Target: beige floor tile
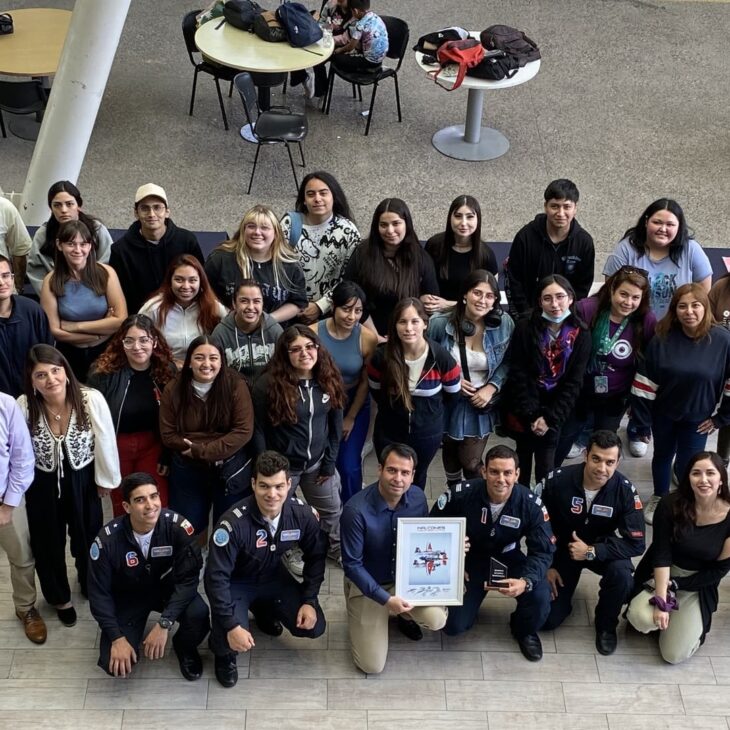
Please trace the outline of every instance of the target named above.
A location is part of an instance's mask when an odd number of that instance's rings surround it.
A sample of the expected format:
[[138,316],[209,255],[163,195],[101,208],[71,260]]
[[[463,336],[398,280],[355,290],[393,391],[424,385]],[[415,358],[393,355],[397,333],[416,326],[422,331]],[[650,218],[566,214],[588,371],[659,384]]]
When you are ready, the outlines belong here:
[[212,676],[209,683],[207,708],[212,709],[225,710],[229,709],[314,710],[328,710],[328,695],[327,680],[323,679],[240,679],[236,687],[228,689],[221,686]]
[[[0,701],[3,711],[8,710],[78,710],[83,709],[87,686],[86,680],[63,679],[49,680],[20,680],[9,679],[0,681]],[[58,675],[62,674],[62,667],[57,667]]]
[[269,651],[252,655],[249,676],[253,679],[260,679],[265,678],[276,679],[297,678],[306,677],[310,679],[351,678],[361,677],[362,673],[354,666],[349,652],[341,651],[314,652],[308,651],[295,651],[281,652]]
[[10,671],[13,660],[14,652],[11,650],[0,650],[0,679],[8,679]]
[[89,709],[135,709],[142,707],[152,709],[180,710],[193,709],[202,710],[206,708],[208,683],[203,680],[196,682],[188,682],[181,677],[175,680],[120,678],[108,678],[88,680],[88,686],[84,708]]
[[124,710],[122,726],[122,730],[179,730],[183,728],[202,730],[209,728],[217,730],[242,730],[245,726],[247,714],[243,711],[228,711],[212,709],[206,710],[180,710],[175,712],[155,710]]
[[381,674],[373,677],[379,681],[405,677],[417,677],[424,680],[431,679],[464,679],[479,680],[483,678],[483,673],[480,655],[473,652],[435,652],[407,651],[390,652],[384,670]]
[[482,710],[512,712],[517,703],[521,710],[528,712],[565,712],[565,707],[561,682],[541,681],[532,682],[526,681],[464,681],[446,680],[447,707],[451,710]]
[[726,657],[730,657],[730,627],[726,628],[716,628],[713,619],[713,626],[704,643],[697,652],[697,656]]
[[46,643],[42,645],[34,645],[25,636],[22,625],[19,620],[0,621],[0,649],[30,649],[41,651],[48,649],[90,649],[94,647],[97,641],[98,627],[96,623],[91,621],[80,621],[73,627],[64,627],[55,619],[45,618],[48,629],[48,637]]
[[14,679],[56,679],[59,675],[59,669],[61,666],[64,679],[77,679],[98,678],[103,676],[102,671],[97,665],[98,653],[95,649],[47,649],[41,652],[34,650],[16,650],[10,676]]
[[301,730],[305,729],[320,730],[367,730],[367,715],[365,711],[310,711],[304,710],[283,712],[279,711],[249,710],[246,714],[246,730]]
[[[371,681],[372,678],[356,680],[328,680],[327,685],[327,709],[336,710],[350,709],[375,710],[385,707],[394,710],[446,710],[445,690],[443,681],[420,678],[416,679],[390,679],[387,683]],[[369,725],[372,720],[369,714]]]
[[671,730],[728,730],[725,718],[708,716],[688,717],[675,715],[671,719],[671,724],[668,724],[666,716],[656,715],[652,716],[646,715],[608,714],[607,716],[610,730],[667,730],[671,727]]
[[691,660],[678,665],[669,665],[658,656],[623,655],[601,656],[596,657],[601,682],[617,684],[621,683],[638,684],[703,684],[714,683],[715,677],[709,657],[695,657]]
[[563,684],[566,712],[585,713],[606,713],[619,707],[629,713],[642,714],[661,714],[666,718],[678,714],[685,714],[678,687],[674,685],[659,685],[645,684],[637,685],[594,683],[592,684]]
[[724,686],[708,685],[680,685],[681,696],[687,715],[730,715],[730,695]]
[[488,716],[489,730],[530,730],[534,728],[540,728],[540,730],[577,730],[587,728],[591,730],[599,730],[608,728],[606,717],[599,715],[583,715],[556,713],[528,712],[495,712],[489,711]]
[[518,677],[524,681],[536,680],[567,682],[598,682],[599,678],[594,656],[585,655],[569,655],[545,654],[540,662],[528,662],[521,654],[497,653],[483,652],[482,657],[484,680],[502,680],[506,677]]
[[[715,677],[716,682],[719,684],[730,684],[730,658],[724,657],[712,657],[710,660]],[[701,657],[696,656],[690,661],[695,661]]]
[[486,712],[392,712],[388,710],[368,711],[368,730],[392,730],[396,728],[400,730],[453,730],[457,728],[461,730],[487,730]]
[[123,711],[61,710],[17,710],[7,711],[3,708],[2,715],[3,726],[9,730],[79,730],[118,730],[122,727]]
[[[510,632],[508,622],[499,624],[492,624],[478,623],[471,629],[463,634],[456,636],[443,635],[442,640],[444,651],[476,651],[519,653],[519,646]],[[555,653],[554,632],[540,632],[544,653]]]
[[[567,626],[563,625],[553,632],[556,650],[560,654],[598,654],[595,645],[595,629],[590,626]],[[632,631],[628,633],[620,626],[618,633],[618,646],[615,654],[650,655],[658,655],[658,648],[656,642],[652,637],[640,635]]]

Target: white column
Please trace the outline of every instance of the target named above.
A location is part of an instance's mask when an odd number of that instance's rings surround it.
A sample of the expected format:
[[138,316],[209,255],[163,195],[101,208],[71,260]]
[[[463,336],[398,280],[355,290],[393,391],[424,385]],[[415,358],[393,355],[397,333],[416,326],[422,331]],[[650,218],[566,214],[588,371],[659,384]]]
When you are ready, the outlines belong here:
[[26,225],[39,225],[48,218],[47,193],[49,186],[59,180],[77,181],[84,159],[130,4],[131,0],[76,0],[71,21],[39,135],[27,174],[20,211]]

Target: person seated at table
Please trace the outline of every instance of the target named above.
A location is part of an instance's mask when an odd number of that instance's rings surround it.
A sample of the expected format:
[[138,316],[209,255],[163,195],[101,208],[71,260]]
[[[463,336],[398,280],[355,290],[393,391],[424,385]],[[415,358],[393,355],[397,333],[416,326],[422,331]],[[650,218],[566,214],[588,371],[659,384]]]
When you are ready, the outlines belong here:
[[205,270],[211,285],[220,301],[229,302],[244,279],[254,279],[260,283],[264,299],[264,311],[271,314],[277,322],[284,324],[295,318],[301,309],[307,306],[305,278],[296,252],[285,241],[279,221],[271,208],[263,205],[256,205],[245,214],[238,229],[231,239],[223,242],[211,253],[205,265]]
[[63,223],[73,220],[80,220],[88,226],[92,236],[92,243],[95,249],[96,260],[100,263],[108,263],[110,258],[112,239],[108,229],[95,218],[82,210],[83,201],[79,189],[67,179],[55,183],[49,188],[47,198],[51,214],[47,222],[42,224],[35,233],[28,259],[27,270],[28,278],[36,294],[40,296],[43,278],[53,269],[58,231]]
[[209,283],[203,267],[195,257],[189,254],[184,254],[175,258],[168,268],[165,278],[158,292],[141,307],[139,313],[147,315],[161,332],[171,349],[176,365],[181,368],[190,342],[198,336],[211,333],[228,311],[217,299]]
[[447,216],[446,227],[444,231],[433,236],[427,241],[425,248],[434,261],[441,296],[427,295],[423,299],[427,313],[442,312],[457,305],[465,278],[476,270],[486,270],[496,277],[498,273],[497,261],[493,250],[481,238],[482,213],[478,201],[470,195],[460,195],[452,201]]
[[332,58],[332,64],[343,71],[358,72],[374,72],[380,70],[383,60],[387,54],[389,41],[387,29],[381,18],[370,9],[370,0],[349,0],[349,6],[352,14],[356,21],[349,29],[350,40],[344,45],[335,48]]

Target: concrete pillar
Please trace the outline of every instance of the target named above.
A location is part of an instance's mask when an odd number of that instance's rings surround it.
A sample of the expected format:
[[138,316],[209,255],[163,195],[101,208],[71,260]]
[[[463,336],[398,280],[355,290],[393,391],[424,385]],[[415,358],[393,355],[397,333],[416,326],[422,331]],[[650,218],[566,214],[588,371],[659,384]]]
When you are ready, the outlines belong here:
[[47,191],[51,184],[59,180],[66,179],[76,182],[80,172],[130,4],[131,0],[76,0],[70,25],[39,135],[27,174],[20,211],[26,225],[39,225],[48,218]]

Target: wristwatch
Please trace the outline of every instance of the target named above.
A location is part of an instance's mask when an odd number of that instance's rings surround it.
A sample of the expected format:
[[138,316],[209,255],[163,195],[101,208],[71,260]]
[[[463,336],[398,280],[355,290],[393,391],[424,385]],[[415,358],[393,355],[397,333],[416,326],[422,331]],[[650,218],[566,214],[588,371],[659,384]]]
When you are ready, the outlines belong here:
[[596,554],[595,547],[591,546],[592,547],[588,547],[585,553],[585,560],[590,561],[592,561],[596,559]]
[[532,591],[533,589],[533,583],[531,579],[522,576],[521,580],[523,580],[526,584],[525,588],[525,592],[528,593]]
[[163,629],[167,630],[171,629],[175,622],[161,616],[157,622],[159,626]]

